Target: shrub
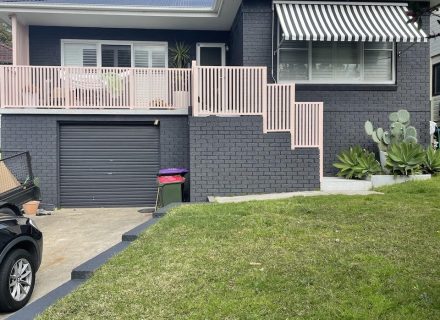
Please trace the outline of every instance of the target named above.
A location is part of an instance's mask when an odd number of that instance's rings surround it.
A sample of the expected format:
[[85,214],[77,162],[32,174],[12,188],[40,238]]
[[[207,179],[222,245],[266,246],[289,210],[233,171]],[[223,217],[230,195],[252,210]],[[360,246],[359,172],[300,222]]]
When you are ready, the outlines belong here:
[[431,147],[428,147],[428,148],[425,153],[425,156],[423,164],[423,170],[425,173],[434,174],[440,172],[440,150],[435,150]]
[[379,162],[375,158],[374,152],[373,154],[364,149],[359,146],[354,146],[347,150],[342,151],[337,157],[339,162],[333,164],[333,166],[339,169],[338,176],[343,177],[347,179],[364,179],[371,175],[376,174],[381,172],[381,168]]
[[396,175],[409,175],[416,174],[421,172],[421,168],[425,158],[425,153],[423,149],[419,144],[407,142],[401,142],[392,144],[388,150],[388,153],[386,163],[386,168],[390,170],[390,172]]

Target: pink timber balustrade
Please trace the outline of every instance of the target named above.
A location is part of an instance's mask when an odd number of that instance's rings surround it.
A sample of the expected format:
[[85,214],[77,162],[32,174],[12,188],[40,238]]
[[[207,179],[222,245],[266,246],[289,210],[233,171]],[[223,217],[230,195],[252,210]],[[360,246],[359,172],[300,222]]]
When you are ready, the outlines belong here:
[[0,106],[4,108],[85,108],[94,109],[177,108],[188,108],[191,103],[191,95],[192,69],[148,68],[116,68],[82,67],[32,66],[1,66],[0,71]]

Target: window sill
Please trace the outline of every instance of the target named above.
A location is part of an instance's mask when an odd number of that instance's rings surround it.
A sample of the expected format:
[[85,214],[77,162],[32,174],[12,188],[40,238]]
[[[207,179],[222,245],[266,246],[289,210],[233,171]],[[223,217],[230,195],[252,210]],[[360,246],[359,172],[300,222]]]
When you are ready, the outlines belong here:
[[397,84],[296,84],[296,89],[299,91],[397,91]]

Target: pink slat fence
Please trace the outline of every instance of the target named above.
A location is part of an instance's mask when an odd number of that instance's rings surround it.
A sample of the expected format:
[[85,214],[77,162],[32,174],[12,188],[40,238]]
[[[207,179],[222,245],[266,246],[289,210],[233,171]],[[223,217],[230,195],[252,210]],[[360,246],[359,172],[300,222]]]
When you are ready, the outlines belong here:
[[75,67],[32,66],[1,66],[0,71],[0,107],[47,108],[96,108],[100,109],[169,108],[185,108],[191,104],[191,81],[192,73],[190,69],[119,68]]
[[264,67],[198,67],[193,64],[193,78],[194,76],[193,89],[194,98],[193,105],[193,112],[194,116],[210,115],[262,115],[266,107],[266,97],[267,69]]
[[295,84],[267,84],[267,112],[263,117],[264,125],[263,123],[264,132],[288,132],[291,130],[290,121],[290,115],[292,104],[295,100]]
[[292,149],[299,148],[318,148],[320,153],[320,176],[322,181],[323,175],[323,102],[294,102],[292,105],[290,115],[290,126]]

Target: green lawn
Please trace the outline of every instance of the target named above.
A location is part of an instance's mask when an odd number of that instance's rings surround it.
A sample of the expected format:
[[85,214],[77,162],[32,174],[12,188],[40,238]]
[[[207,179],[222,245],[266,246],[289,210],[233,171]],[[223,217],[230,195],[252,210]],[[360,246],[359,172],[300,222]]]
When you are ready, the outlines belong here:
[[427,182],[415,182],[383,189],[385,195],[347,197],[339,196],[300,198],[277,201],[252,202],[240,204],[196,205],[175,209],[126,250],[101,268],[92,279],[44,313],[40,319],[306,319],[440,319],[440,178]]

